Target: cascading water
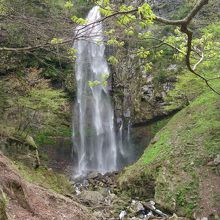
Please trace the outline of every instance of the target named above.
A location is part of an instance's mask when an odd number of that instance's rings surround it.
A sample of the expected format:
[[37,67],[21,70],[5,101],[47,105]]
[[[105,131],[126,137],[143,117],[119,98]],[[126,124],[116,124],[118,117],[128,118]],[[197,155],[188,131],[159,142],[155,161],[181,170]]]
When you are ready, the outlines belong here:
[[[89,13],[87,17],[87,22],[91,25],[83,26],[79,26],[76,34],[79,38],[75,41],[74,48],[77,49],[77,57],[75,69],[77,84],[77,99],[74,123],[73,142],[77,157],[77,175],[84,175],[91,171],[97,171],[103,173],[110,171],[118,170],[117,161],[118,148],[116,142],[116,137],[114,129],[114,117],[110,99],[107,87],[103,81],[103,77],[109,74],[108,66],[105,57],[105,46],[103,42],[103,30],[101,22],[97,22],[101,17],[99,7],[95,6]],[[97,85],[89,87],[88,83],[89,81],[94,82],[98,82]]]

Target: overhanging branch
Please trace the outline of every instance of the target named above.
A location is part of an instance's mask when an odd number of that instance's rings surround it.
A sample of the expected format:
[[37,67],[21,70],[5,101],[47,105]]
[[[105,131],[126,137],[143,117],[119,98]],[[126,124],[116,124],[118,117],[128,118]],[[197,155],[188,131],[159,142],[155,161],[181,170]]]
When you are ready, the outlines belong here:
[[[168,25],[172,25],[179,26],[182,33],[185,33],[187,36],[187,51],[185,55],[185,59],[188,70],[195,75],[203,80],[210,89],[217,94],[220,95],[220,93],[213,88],[209,83],[209,80],[208,80],[204,77],[195,71],[195,70],[191,65],[191,61],[190,61],[192,49],[192,45],[193,33],[188,27],[193,18],[197,15],[204,5],[208,4],[209,0],[199,0],[197,3],[184,19],[176,20],[172,20],[164,18],[157,16],[155,16],[154,21]],[[90,26],[92,28],[94,24],[105,21],[107,19],[120,15],[133,14],[138,12],[138,7],[129,11],[117,12],[111,14],[111,15],[104,17],[99,20],[94,22],[87,25],[82,26],[81,28],[77,29],[78,33],[86,29]],[[51,44],[47,43],[47,44],[30,47],[18,48],[5,48],[7,47],[0,48],[0,51],[10,51],[19,52],[32,51],[41,48],[47,47],[51,47]],[[67,40],[60,43],[58,44],[63,44],[71,42],[72,42],[76,39],[70,39],[72,40]],[[201,63],[203,58],[201,58],[199,62],[195,65],[197,66],[200,62]]]

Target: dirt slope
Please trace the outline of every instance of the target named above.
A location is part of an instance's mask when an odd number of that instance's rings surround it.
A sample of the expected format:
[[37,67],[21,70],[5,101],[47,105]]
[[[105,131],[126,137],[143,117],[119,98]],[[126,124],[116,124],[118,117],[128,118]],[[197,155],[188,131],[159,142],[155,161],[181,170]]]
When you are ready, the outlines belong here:
[[48,190],[33,184],[27,182],[23,179],[21,177],[13,166],[12,162],[0,153],[0,189],[2,189],[0,192],[0,219],[31,220],[81,220],[96,219],[91,216],[88,210],[84,207],[78,204],[70,199]]

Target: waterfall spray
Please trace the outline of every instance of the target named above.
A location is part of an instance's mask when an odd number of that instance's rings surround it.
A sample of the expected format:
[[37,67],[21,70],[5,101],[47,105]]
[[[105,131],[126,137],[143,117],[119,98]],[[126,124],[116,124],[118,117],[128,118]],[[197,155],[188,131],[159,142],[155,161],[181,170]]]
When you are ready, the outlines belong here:
[[[114,171],[118,169],[117,162],[117,152],[118,152],[114,127],[114,116],[109,94],[105,83],[102,83],[103,79],[103,75],[109,75],[109,70],[105,56],[105,46],[103,42],[103,30],[101,22],[97,22],[101,17],[99,7],[95,6],[89,13],[86,19],[89,25],[85,26],[79,26],[78,28],[77,35],[82,37],[75,41],[74,48],[77,49],[77,57],[75,69],[77,85],[77,97],[76,110],[74,115],[75,117],[73,124],[74,129],[73,136],[74,149],[75,149],[77,157],[77,175],[84,175],[91,171],[96,171],[103,173],[110,171]],[[99,82],[94,86],[88,86],[89,82]]]

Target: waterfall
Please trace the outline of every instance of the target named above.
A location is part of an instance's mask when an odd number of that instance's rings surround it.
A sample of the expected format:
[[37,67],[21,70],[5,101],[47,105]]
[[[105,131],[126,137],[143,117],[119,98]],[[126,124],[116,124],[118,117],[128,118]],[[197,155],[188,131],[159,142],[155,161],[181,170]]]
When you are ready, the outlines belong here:
[[[77,56],[75,69],[77,85],[77,101],[74,115],[73,126],[73,138],[74,148],[77,158],[77,175],[84,175],[91,171],[97,171],[103,173],[117,170],[117,152],[118,152],[114,127],[114,116],[110,98],[107,87],[103,81],[103,76],[109,75],[109,70],[105,56],[105,46],[103,42],[103,30],[101,22],[93,23],[101,18],[99,7],[95,6],[89,13],[86,19],[89,25],[85,26],[79,26],[77,29],[76,34],[79,38],[74,42],[74,47],[77,51]],[[93,82],[99,82],[92,86],[88,85],[90,81]]]

